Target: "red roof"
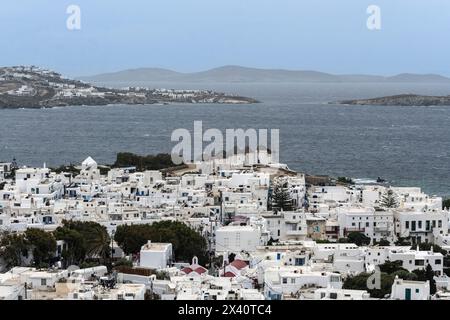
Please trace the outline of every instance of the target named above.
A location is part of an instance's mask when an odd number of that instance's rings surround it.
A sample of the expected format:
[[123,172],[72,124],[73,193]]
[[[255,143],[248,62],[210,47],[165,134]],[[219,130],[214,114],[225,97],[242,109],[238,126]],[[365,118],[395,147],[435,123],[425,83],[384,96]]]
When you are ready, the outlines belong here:
[[191,268],[187,267],[183,268],[182,270],[180,270],[186,274],[190,274],[193,270]]
[[227,277],[234,277],[237,276],[233,273],[229,271],[228,271],[222,276]]
[[248,266],[249,265],[245,262],[241,260],[235,260],[229,265],[231,265],[237,269],[240,270]]
[[199,274],[201,274],[207,272],[207,269],[203,267],[199,266],[201,267],[195,268],[197,269],[193,270]]

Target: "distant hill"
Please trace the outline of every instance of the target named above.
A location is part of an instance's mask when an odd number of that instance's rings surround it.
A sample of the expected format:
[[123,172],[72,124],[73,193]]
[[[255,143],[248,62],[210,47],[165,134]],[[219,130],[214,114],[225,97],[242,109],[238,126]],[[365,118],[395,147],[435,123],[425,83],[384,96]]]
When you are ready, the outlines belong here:
[[165,69],[157,68],[140,68],[138,69],[131,69],[112,73],[108,73],[85,77],[80,78],[80,80],[90,82],[94,81],[97,82],[105,82],[136,81],[145,81],[151,79],[158,79],[158,81],[172,81],[178,77],[183,76],[183,74],[173,71]]
[[450,83],[450,79],[440,75],[432,74],[401,74],[388,77],[372,75],[336,75],[322,72],[275,69],[262,69],[237,66],[225,66],[204,71],[191,73],[183,73],[165,69],[157,68],[143,68],[133,69],[78,78],[81,80],[96,83],[121,82],[123,83],[140,81],[159,82],[174,82],[178,83],[189,82],[297,82],[413,82],[422,83],[443,82]]

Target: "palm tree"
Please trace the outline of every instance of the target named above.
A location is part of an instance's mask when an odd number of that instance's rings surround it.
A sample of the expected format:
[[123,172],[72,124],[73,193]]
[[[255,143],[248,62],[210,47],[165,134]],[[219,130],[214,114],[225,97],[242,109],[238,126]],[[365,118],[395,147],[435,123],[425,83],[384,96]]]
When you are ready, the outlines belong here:
[[111,240],[105,227],[101,225],[97,224],[93,224],[90,228],[90,233],[85,233],[87,248],[86,252],[88,257],[93,258],[97,257],[104,261],[109,257],[110,253],[110,240]]

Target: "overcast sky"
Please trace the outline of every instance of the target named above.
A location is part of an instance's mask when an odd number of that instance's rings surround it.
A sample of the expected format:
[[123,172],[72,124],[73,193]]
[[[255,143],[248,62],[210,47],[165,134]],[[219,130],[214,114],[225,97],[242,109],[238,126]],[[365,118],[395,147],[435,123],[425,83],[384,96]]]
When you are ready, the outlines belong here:
[[[315,70],[333,73],[367,73],[387,75],[405,72],[424,73],[438,73],[450,76],[450,0],[190,0],[189,0],[3,0],[0,6],[0,24],[1,36],[0,65],[34,64],[51,68],[70,76],[86,75],[139,67],[160,67],[183,71],[198,71],[223,65],[241,65],[255,67]],[[81,30],[68,30],[66,26],[67,15],[66,10],[70,4],[77,4],[81,10]],[[381,30],[372,31],[367,28],[367,7],[372,4],[381,7]]]

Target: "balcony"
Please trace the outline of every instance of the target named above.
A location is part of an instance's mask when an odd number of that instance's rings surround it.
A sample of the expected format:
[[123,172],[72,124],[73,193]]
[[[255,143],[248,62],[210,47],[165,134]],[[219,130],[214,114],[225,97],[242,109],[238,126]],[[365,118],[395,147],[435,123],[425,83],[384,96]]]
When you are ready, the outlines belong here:
[[365,228],[361,228],[356,227],[352,228],[344,228],[344,235],[347,235],[352,232],[358,232],[363,233],[365,232]]
[[388,232],[390,231],[389,226],[385,225],[382,225],[374,227],[374,231],[377,232]]

